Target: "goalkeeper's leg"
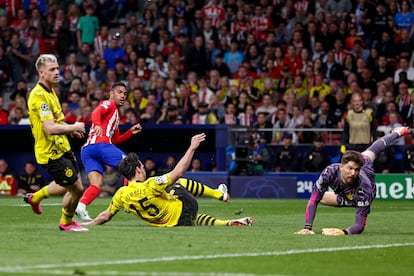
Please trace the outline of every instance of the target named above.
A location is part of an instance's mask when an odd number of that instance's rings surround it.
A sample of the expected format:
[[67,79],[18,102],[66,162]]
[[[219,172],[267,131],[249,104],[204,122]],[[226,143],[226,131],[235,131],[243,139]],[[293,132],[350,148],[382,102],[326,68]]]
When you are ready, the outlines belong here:
[[400,128],[395,128],[391,133],[380,138],[375,141],[369,148],[365,150],[362,154],[367,155],[369,156],[372,161],[374,161],[377,155],[387,147],[391,145],[393,141],[397,139],[402,136],[409,134],[410,132],[408,127],[398,127]]

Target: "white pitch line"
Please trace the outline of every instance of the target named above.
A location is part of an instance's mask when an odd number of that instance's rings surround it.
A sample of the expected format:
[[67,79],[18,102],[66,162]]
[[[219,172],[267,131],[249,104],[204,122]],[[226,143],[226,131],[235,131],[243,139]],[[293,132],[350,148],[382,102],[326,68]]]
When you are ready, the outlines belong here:
[[83,262],[77,263],[55,264],[43,264],[27,266],[0,267],[0,272],[18,272],[36,269],[49,269],[65,267],[85,267],[94,266],[111,265],[134,264],[142,263],[161,262],[183,261],[192,260],[214,259],[225,258],[248,257],[271,256],[275,256],[290,255],[311,253],[332,252],[340,251],[361,250],[376,249],[398,247],[405,247],[414,246],[414,242],[412,243],[379,244],[376,245],[352,246],[325,248],[303,249],[296,249],[284,251],[275,251],[252,253],[235,253],[211,255],[185,256],[176,256],[142,259],[118,260],[99,262]]
[[[156,272],[134,271],[127,272],[125,271],[89,271],[89,270],[85,272],[73,270],[37,270],[36,272],[30,271],[16,271],[16,273],[38,274],[45,275],[80,275],[117,276],[121,275],[124,276],[144,276],[148,275],[155,276],[208,276],[257,276],[258,274],[235,273],[223,272],[218,273],[210,272]],[[260,276],[288,276],[285,274],[260,274]]]

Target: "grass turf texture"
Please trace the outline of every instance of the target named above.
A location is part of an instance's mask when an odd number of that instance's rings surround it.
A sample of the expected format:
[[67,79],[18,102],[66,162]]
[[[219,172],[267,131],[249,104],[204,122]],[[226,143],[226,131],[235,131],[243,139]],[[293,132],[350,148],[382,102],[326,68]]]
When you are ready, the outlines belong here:
[[[20,197],[1,197],[0,202],[0,230],[1,236],[0,275],[377,275],[407,275],[413,273],[414,231],[414,206],[412,201],[375,201],[365,231],[362,235],[333,237],[321,236],[321,229],[325,227],[345,228],[354,222],[354,209],[319,206],[314,229],[317,234],[312,236],[299,236],[291,234],[303,227],[306,200],[244,199],[232,199],[229,204],[209,199],[199,199],[200,206],[199,211],[220,218],[233,218],[254,215],[256,222],[252,227],[192,227],[158,228],[149,226],[132,215],[122,211],[106,225],[87,227],[91,230],[86,233],[66,232],[58,231],[61,198],[51,198],[43,201],[43,215],[35,215]],[[91,215],[95,216],[108,205],[110,198],[98,198],[88,209]],[[241,215],[233,214],[242,207],[244,211]]]

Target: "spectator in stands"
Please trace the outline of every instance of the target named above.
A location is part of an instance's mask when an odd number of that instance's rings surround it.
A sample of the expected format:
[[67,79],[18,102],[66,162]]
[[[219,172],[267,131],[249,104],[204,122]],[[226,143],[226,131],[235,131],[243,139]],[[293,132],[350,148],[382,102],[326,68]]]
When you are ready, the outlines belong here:
[[195,72],[200,78],[204,76],[206,71],[207,59],[206,49],[204,45],[203,35],[196,35],[194,41],[194,45],[192,45],[184,59],[185,63],[186,72]]
[[217,95],[215,94],[213,94],[210,99],[209,106],[210,111],[214,113],[217,118],[217,119],[219,122],[223,120],[226,110],[223,104],[221,103],[220,102]]
[[219,42],[219,35],[218,28],[214,26],[211,19],[205,19],[203,22],[202,27],[200,31],[197,35],[198,36],[199,35],[203,37],[203,40],[205,44],[206,46],[209,40],[213,40],[216,44]]
[[91,126],[92,124],[92,108],[90,105],[86,105],[86,106],[80,108],[80,116],[77,120],[77,121],[82,122],[87,126]]
[[10,61],[7,57],[4,50],[3,45],[0,45],[0,91],[1,89],[0,95],[3,95],[4,88],[5,90],[7,86],[7,83],[11,80],[12,74],[12,69]]
[[[385,135],[390,134],[393,129],[398,127],[402,127],[400,115],[397,111],[389,111],[387,115],[388,115],[388,124],[378,126],[377,129],[378,132],[382,132]],[[404,137],[401,137],[395,140],[394,139],[393,145],[405,145],[405,142]]]
[[12,116],[9,115],[9,124],[15,125],[28,124],[26,125],[30,124],[30,122],[28,122],[27,112],[25,115],[23,108],[19,107],[16,107],[12,110],[14,111]]
[[81,16],[80,16],[78,25],[77,30],[77,42],[78,42],[77,46],[80,48],[83,43],[86,43],[90,45],[94,45],[94,41],[96,33],[99,29],[99,21],[97,17],[95,15],[95,8],[92,4],[88,4],[86,7],[86,14]]
[[224,118],[218,123],[235,126],[240,124],[239,123],[236,113],[236,105],[232,103],[229,103],[225,105],[226,111],[224,115]]
[[0,193],[3,195],[15,195],[17,191],[18,185],[18,176],[15,170],[9,166],[8,162],[4,158],[0,158]]
[[108,69],[115,69],[115,67],[116,61],[120,59],[126,61],[127,56],[124,50],[119,45],[119,36],[114,35],[111,40],[110,45],[108,48],[104,50],[104,59],[106,60]]
[[[248,97],[247,96],[248,101],[253,103],[254,104],[259,104],[262,100],[262,91],[254,85],[254,81],[253,77],[249,76],[247,76],[243,79],[244,80],[240,79],[240,93],[246,93]],[[239,68],[239,72],[245,70],[243,66]]]
[[201,161],[200,159],[195,157],[191,162],[191,164],[189,170],[189,171],[194,172],[198,172],[202,171]]
[[325,168],[327,166],[331,163],[331,158],[329,154],[324,147],[323,137],[318,135],[319,136],[315,136],[313,142],[313,146],[309,151],[304,154],[303,159],[304,163],[304,167],[307,172],[322,172]]
[[301,157],[299,151],[293,145],[293,136],[290,132],[283,136],[283,143],[276,149],[274,153],[275,159],[273,163],[274,171],[277,172],[292,172],[299,171]]
[[246,41],[248,33],[250,32],[251,27],[249,23],[243,10],[239,9],[237,11],[235,19],[231,21],[230,28],[230,32],[236,39],[240,44],[242,44]]
[[411,144],[406,145],[403,158],[404,164],[405,173],[412,174],[414,174],[414,134],[412,134],[411,139]]
[[23,43],[20,42],[19,33],[11,33],[10,44],[6,49],[5,53],[9,60],[11,65],[12,71],[13,86],[12,87],[13,90],[17,89],[17,83],[22,80],[26,80],[24,76],[27,76],[28,72],[26,71],[29,60],[30,62],[30,57],[26,48]]
[[384,83],[388,86],[392,86],[394,76],[392,70],[391,70],[388,62],[386,56],[380,54],[378,57],[376,65],[374,69],[372,77],[379,83]]
[[158,118],[159,120],[160,113],[157,108],[157,106],[155,103],[149,102],[148,102],[141,115],[140,116],[140,120],[141,124],[157,124]]
[[261,112],[257,113],[257,121],[254,125],[254,127],[263,141],[264,143],[269,144],[272,140],[272,131],[273,125],[267,120],[268,116],[268,112]]
[[414,93],[411,93],[410,98],[410,104],[408,108],[407,116],[404,121],[408,127],[409,126],[410,128],[414,128]]
[[9,112],[4,107],[4,97],[2,96],[0,96],[0,125],[4,125],[8,124],[9,120]]
[[238,70],[242,63],[244,59],[244,55],[243,54],[239,49],[238,41],[236,40],[232,40],[230,45],[230,49],[224,53],[224,62],[229,68],[231,73],[233,74],[238,71]]
[[161,108],[161,114],[157,121],[157,124],[183,124],[184,120],[181,114],[179,113],[178,106],[174,105],[169,105]]
[[[410,38],[410,33],[407,29],[403,29],[401,30],[400,31],[400,39],[398,39],[395,43],[395,51],[396,57],[397,59],[406,58],[411,61],[412,55],[412,50],[414,46],[414,42],[412,38]],[[414,18],[414,13],[413,15],[413,20]]]
[[413,31],[414,19],[414,15],[412,11],[411,10],[411,6],[410,1],[406,0],[402,0],[400,4],[400,11],[395,14],[394,19],[395,24],[398,31],[401,32],[402,30],[406,30],[410,34],[410,38],[413,39],[414,38],[413,34],[414,30]]
[[191,120],[192,124],[207,125],[211,125],[218,124],[219,122],[215,113],[210,110],[209,105],[208,103],[201,101],[198,105],[198,109],[196,113],[194,113]]
[[276,110],[276,112],[277,120],[273,126],[272,139],[271,143],[274,144],[280,144],[284,143],[284,139],[286,135],[288,135],[292,141],[290,141],[294,144],[298,143],[298,138],[297,134],[293,131],[294,126],[292,121],[291,121],[287,115],[287,113],[286,109],[282,108]]
[[341,152],[344,153],[346,148],[346,150],[351,149],[356,150],[361,152],[366,149],[369,144],[371,143],[373,134],[374,122],[372,112],[372,110],[368,109],[364,109],[362,95],[359,93],[353,93],[351,99],[351,109],[348,110],[344,117],[344,129],[342,139],[342,143]]
[[27,161],[24,166],[24,171],[19,175],[18,182],[18,186],[17,193],[20,195],[24,195],[27,193],[33,193],[40,189],[41,188],[46,185],[46,183],[43,175],[37,168],[34,162],[32,161]]
[[331,90],[324,80],[324,76],[321,74],[316,74],[315,76],[315,80],[314,84],[311,89],[309,93],[309,97],[318,97],[320,101],[324,101],[326,96],[330,94],[331,94]]
[[395,100],[398,106],[398,111],[401,115],[403,118],[407,118],[408,116],[410,105],[410,95],[408,90],[409,88],[408,84],[403,82],[398,83],[398,93]]
[[[263,81],[263,90],[261,91],[262,97],[266,94],[271,96],[273,104],[274,103],[276,103],[279,99],[279,94],[276,88],[277,84],[275,80],[273,78],[269,77],[264,77],[262,83]],[[259,104],[255,104],[255,106],[259,106]]]
[[224,61],[224,57],[223,53],[220,53],[216,55],[215,64],[212,68],[213,70],[217,70],[220,74],[220,76],[229,78],[230,77],[232,76],[230,69],[226,63]]
[[400,73],[405,71],[407,79],[411,82],[413,82],[414,80],[414,67],[410,65],[410,60],[406,57],[401,57],[399,61],[399,68],[395,71],[394,76],[394,84],[398,84],[400,81]]
[[157,172],[158,175],[161,175],[172,170],[170,169],[175,167],[177,163],[177,159],[174,155],[170,154],[171,155],[167,155],[166,159],[165,159],[163,164],[161,164]]
[[335,116],[334,118],[334,113],[331,112],[329,104],[327,101],[322,101],[320,107],[320,112],[317,116],[315,122],[315,127],[318,128],[336,128],[336,124],[337,122]]
[[308,105],[303,108],[303,117],[302,128],[307,129],[309,130],[299,131],[297,133],[299,143],[310,144],[312,143],[315,136],[315,132],[310,130],[316,127],[315,125],[315,121],[312,117],[313,113],[312,115],[311,107]]
[[276,105],[275,107],[273,104],[272,98],[270,95],[266,94],[267,95],[263,95],[262,99],[262,103],[256,110],[256,114],[262,113],[266,113],[270,115],[277,111]]
[[91,46],[90,44],[86,43],[82,43],[79,49],[76,53],[76,62],[82,67],[82,71],[84,71],[88,68],[89,62],[89,54],[92,53],[91,48],[93,45]]
[[335,59],[335,54],[333,50],[330,50],[326,55],[326,59],[323,63],[322,66],[322,70],[324,74],[324,79],[327,83],[331,80],[340,80],[343,78],[342,67]]
[[220,88],[220,74],[218,70],[213,69],[211,70],[210,70],[208,75],[209,77],[207,82],[208,84],[208,88],[212,90],[215,94]]
[[373,92],[372,92],[370,87],[366,87],[362,89],[363,105],[365,110],[366,109],[370,109],[373,111],[373,115],[374,117],[376,116],[377,106],[374,102],[373,104]]
[[103,58],[103,54],[104,52],[109,46],[111,38],[109,31],[109,27],[106,25],[101,25],[100,28],[99,32],[94,39],[94,46],[93,48],[95,53],[99,58]]
[[146,175],[149,177],[156,176],[157,174],[157,169],[156,164],[153,158],[151,157],[147,157],[144,162],[145,172],[146,170]]

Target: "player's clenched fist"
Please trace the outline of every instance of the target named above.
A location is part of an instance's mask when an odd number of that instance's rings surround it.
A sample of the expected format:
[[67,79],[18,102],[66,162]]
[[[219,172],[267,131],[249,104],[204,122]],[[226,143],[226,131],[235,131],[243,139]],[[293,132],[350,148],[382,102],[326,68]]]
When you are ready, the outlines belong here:
[[314,235],[315,233],[314,231],[307,229],[302,229],[296,232],[294,232],[294,234],[299,235]]

